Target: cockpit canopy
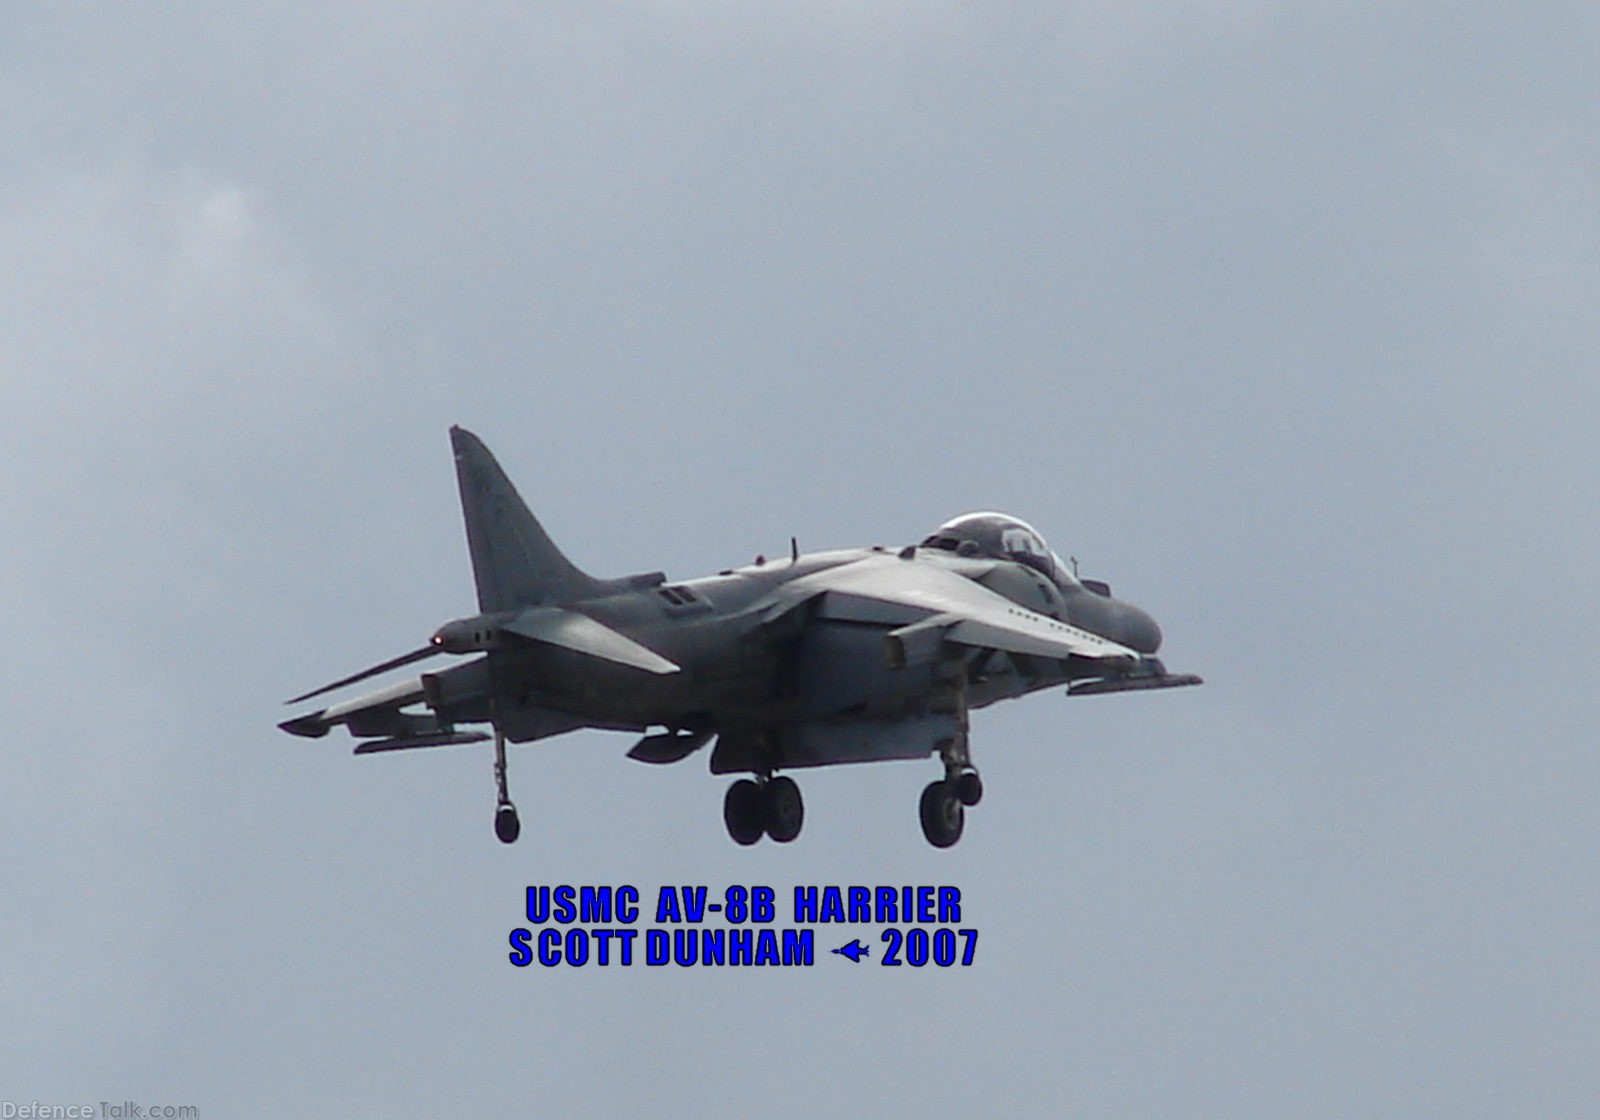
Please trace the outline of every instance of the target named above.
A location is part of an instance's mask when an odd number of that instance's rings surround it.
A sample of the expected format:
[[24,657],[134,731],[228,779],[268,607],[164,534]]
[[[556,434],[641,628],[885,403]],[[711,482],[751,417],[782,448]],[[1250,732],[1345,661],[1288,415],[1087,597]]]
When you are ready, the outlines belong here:
[[996,512],[978,512],[963,515],[945,523],[922,542],[922,546],[953,552],[958,555],[1017,562],[1030,566],[1062,587],[1077,583],[1070,571],[1050,549],[1037,531],[1020,519]]

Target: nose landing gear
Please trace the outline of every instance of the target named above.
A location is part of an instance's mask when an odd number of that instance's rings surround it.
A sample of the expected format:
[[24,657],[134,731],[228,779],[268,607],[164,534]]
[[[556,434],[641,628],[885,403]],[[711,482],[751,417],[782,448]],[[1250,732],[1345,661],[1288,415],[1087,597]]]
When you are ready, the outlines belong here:
[[983,788],[981,777],[975,769],[969,769],[958,775],[954,784],[954,792],[957,799],[966,807],[976,806],[982,800]]
[[935,847],[946,848],[955,844],[961,837],[964,826],[964,808],[978,805],[983,795],[983,783],[977,770],[971,764],[966,733],[964,729],[959,735],[940,744],[940,753],[945,769],[945,778],[929,784],[923,792],[919,806],[919,815],[925,838]]
[[949,848],[959,840],[964,826],[964,808],[949,781],[935,781],[926,786],[920,801],[920,816],[923,832],[929,843],[938,848]]

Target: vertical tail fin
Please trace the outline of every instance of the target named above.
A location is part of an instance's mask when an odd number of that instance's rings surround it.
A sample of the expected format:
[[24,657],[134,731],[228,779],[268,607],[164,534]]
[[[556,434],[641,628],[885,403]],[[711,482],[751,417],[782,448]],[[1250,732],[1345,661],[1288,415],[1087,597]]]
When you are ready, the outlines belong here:
[[465,524],[480,607],[484,613],[524,606],[572,602],[594,596],[602,585],[570,562],[550,539],[488,449],[475,435],[457,426],[450,431]]

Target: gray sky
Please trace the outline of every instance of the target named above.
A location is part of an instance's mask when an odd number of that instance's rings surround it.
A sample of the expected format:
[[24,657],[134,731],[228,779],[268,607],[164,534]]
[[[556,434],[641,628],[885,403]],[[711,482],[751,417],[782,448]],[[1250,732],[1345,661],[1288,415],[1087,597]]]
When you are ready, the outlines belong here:
[[[0,551],[10,643],[3,679],[0,1099],[198,1104],[202,1116],[353,1115],[640,1112],[913,1115],[1587,1117],[1600,1113],[1596,711],[1600,122],[1593,6],[1343,5],[1332,15],[1270,4],[659,3],[280,6],[11,6],[0,19]],[[1010,509],[1164,623],[1168,665],[1207,674],[1203,690],[1074,702],[1046,693],[975,717],[975,748],[989,791],[955,850],[928,849],[914,815],[931,763],[805,772],[807,832],[794,846],[733,847],[702,757],[665,769],[625,761],[626,736],[583,733],[513,752],[523,842],[494,842],[489,753],[473,749],[371,759],[278,733],[282,697],[406,649],[474,604],[445,428],[478,430],[573,559],[601,575],[659,568],[686,578],[787,548],[906,542],[968,508]],[[513,970],[503,955],[527,883],[957,883],[982,942],[972,970]]]

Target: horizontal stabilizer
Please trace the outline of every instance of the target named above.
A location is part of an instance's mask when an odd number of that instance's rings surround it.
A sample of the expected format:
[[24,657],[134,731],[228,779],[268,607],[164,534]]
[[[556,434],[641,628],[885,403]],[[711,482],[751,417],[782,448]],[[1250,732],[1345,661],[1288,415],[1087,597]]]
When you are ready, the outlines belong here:
[[618,631],[576,611],[551,608],[540,608],[523,612],[502,628],[507,631],[528,639],[660,675],[679,672],[679,666]]
[[391,751],[467,744],[485,741],[491,737],[486,733],[479,731],[449,732],[405,738],[394,738],[362,742],[355,747],[353,753],[359,755]]

